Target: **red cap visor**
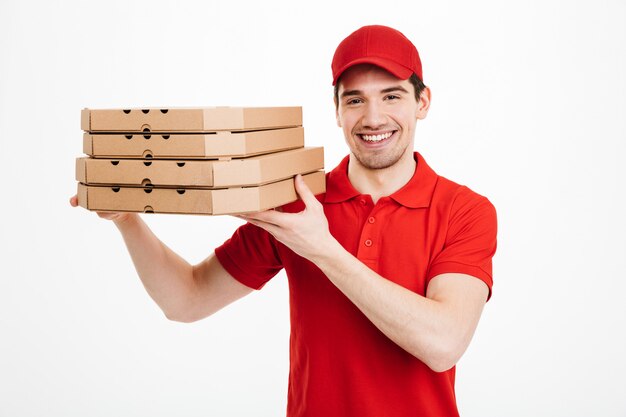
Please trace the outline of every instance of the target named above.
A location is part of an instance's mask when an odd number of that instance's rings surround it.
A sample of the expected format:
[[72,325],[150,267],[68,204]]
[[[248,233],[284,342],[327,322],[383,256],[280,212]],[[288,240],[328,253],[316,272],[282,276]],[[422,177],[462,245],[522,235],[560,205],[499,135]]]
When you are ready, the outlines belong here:
[[378,57],[364,57],[353,60],[345,65],[338,71],[334,77],[332,84],[334,86],[339,78],[346,70],[355,65],[368,63],[382,68],[402,80],[408,79],[413,73],[413,71],[404,66],[400,65],[393,61]]

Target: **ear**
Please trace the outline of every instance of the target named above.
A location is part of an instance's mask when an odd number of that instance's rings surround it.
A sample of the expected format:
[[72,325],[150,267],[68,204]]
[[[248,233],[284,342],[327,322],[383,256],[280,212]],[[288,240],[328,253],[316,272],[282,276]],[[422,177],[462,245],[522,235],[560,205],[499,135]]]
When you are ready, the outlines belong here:
[[429,87],[425,87],[420,96],[418,103],[416,114],[416,119],[425,119],[427,115],[430,106],[431,98],[431,92]]

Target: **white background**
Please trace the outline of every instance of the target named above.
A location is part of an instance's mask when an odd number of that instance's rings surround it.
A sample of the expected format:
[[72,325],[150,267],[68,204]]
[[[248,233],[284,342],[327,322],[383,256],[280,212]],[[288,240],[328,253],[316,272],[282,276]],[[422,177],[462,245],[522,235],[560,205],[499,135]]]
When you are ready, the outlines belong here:
[[[317,6],[295,2],[180,1],[176,2],[0,1],[0,173],[3,180],[0,229],[0,416],[275,416],[284,415],[288,367],[288,311],[286,277],[281,273],[263,291],[253,294],[204,321],[191,324],[170,323],[145,293],[115,226],[80,208],[72,209],[67,201],[75,191],[74,158],[82,154],[79,112],[82,107],[266,106],[303,105],[307,145],[325,146],[327,168],[333,168],[348,150],[334,121],[330,65],[335,46],[352,31],[365,24],[390,24],[405,33],[417,46],[423,59],[425,83],[434,91],[429,117],[417,126],[416,147],[438,173],[488,196],[499,212],[499,248],[494,262],[495,288],[469,350],[457,366],[457,393],[461,416],[626,416],[625,384],[626,260],[624,201],[626,118],[626,3],[619,1],[346,1]],[[230,235],[239,222],[232,217],[143,216],[161,239],[190,262],[199,262]]]

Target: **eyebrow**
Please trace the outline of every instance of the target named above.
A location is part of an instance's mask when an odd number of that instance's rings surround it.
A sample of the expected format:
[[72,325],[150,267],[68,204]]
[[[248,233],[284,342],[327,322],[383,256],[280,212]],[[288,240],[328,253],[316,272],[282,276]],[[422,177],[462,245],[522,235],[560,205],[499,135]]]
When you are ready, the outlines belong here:
[[408,93],[408,92],[406,89],[399,85],[387,88],[381,90],[381,93],[387,93],[397,91]]
[[[406,93],[409,93],[406,89],[399,85],[395,86],[394,86],[383,89],[380,92],[384,94],[386,93],[398,91]],[[343,98],[349,96],[361,95],[364,93],[360,90],[355,90],[357,89],[353,90],[347,90],[343,92],[342,91],[341,98]]]
[[343,92],[342,91],[341,98],[348,96],[362,95],[362,91],[360,90],[347,90]]

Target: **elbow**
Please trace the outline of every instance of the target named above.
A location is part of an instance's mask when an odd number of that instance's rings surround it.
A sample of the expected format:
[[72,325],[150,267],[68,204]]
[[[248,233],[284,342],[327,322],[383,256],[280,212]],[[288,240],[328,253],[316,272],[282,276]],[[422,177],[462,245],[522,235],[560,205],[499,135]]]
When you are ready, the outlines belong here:
[[415,354],[414,355],[433,371],[437,373],[445,372],[453,368],[458,362],[465,351],[464,347],[453,341],[445,340],[447,341],[441,341],[437,346],[433,346],[426,354],[422,353],[421,357]]
[[176,296],[168,298],[167,302],[159,305],[167,320],[182,323],[192,323],[200,320],[207,316],[207,314],[202,315],[200,311],[202,310],[198,304],[195,288],[196,276],[196,268],[195,266],[191,268],[191,276],[183,281],[193,283],[184,287],[184,289],[178,292]]
[[192,323],[200,320],[206,316],[202,316],[192,313],[194,312],[189,310],[171,311],[163,309],[163,312],[167,320],[175,322],[184,323]]
[[164,314],[167,320],[175,322],[184,323],[191,323],[195,321],[190,316],[182,315],[182,314],[163,311]]
[[456,358],[450,356],[442,355],[438,357],[429,358],[425,363],[433,372],[440,373],[445,372],[451,369],[455,366],[458,361]]

